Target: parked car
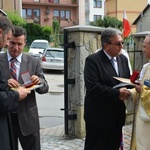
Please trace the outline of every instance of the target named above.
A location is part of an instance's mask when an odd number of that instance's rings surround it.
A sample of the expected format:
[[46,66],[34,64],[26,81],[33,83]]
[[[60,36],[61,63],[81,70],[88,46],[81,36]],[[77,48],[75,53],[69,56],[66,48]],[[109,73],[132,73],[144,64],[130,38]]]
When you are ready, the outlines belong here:
[[44,49],[51,47],[49,46],[49,42],[46,40],[34,40],[31,45],[28,52],[29,54],[35,56],[33,57],[38,57],[43,53]]
[[42,69],[47,70],[45,69],[52,70],[62,70],[63,72],[64,68],[64,49],[62,48],[51,48],[53,47],[45,49],[43,54],[41,58],[41,65]]
[[5,53],[5,51],[3,47],[0,51],[0,53]]

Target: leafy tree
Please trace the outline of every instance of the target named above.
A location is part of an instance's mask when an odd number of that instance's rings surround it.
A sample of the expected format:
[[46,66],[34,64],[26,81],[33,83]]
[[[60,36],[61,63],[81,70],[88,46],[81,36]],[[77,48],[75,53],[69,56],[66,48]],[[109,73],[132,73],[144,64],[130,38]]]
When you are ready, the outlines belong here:
[[19,15],[15,12],[6,12],[8,16],[8,18],[12,21],[13,25],[18,26],[24,26],[26,23],[26,21]]
[[42,34],[42,27],[40,25],[33,23],[26,23],[24,26],[26,29],[28,36],[34,35],[35,36],[41,36]]
[[22,26],[26,29],[27,35],[27,46],[29,46],[33,40],[38,39],[45,39],[49,41],[50,41],[50,38],[53,32],[55,44],[55,46],[58,46],[59,42],[59,37],[60,25],[58,21],[59,20],[55,20],[53,23],[53,30],[52,27],[48,26],[43,26],[43,27],[35,23],[27,23],[22,17],[17,14],[17,12],[6,12],[8,16],[8,18],[12,21],[13,25],[18,26]]
[[102,19],[98,19],[97,21],[93,22],[91,22],[91,25],[95,26],[106,27],[112,27],[117,28],[121,30],[122,28],[122,21],[121,21],[114,17],[106,16]]
[[42,26],[42,33],[45,38],[45,39],[49,39],[50,41],[50,36],[52,33],[52,27],[48,26],[44,26],[43,28]]
[[58,20],[56,19],[54,19],[52,24],[53,30],[53,39],[54,45],[55,47],[59,47],[60,39],[59,41],[60,29],[60,24]]

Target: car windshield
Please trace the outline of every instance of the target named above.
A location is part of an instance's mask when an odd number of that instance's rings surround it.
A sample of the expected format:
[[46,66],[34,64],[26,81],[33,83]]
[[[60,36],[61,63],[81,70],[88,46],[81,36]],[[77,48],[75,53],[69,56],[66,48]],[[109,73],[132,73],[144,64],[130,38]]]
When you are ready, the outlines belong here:
[[48,47],[47,43],[37,42],[33,42],[31,46],[31,48],[47,48]]
[[64,52],[62,51],[52,50],[50,50],[46,52],[46,57],[60,58],[64,58]]

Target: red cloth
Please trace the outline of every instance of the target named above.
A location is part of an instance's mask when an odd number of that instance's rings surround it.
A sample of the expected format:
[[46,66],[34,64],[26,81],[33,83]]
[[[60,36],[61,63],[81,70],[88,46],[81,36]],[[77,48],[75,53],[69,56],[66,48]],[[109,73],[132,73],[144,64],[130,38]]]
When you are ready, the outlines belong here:
[[126,11],[124,11],[123,18],[123,36],[124,38],[128,37],[131,31],[130,25],[126,15]]

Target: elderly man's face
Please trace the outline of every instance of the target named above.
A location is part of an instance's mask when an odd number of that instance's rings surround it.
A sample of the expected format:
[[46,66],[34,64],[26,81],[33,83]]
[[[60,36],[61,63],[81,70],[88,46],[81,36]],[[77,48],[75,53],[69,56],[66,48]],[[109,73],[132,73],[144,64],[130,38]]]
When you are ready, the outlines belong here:
[[117,35],[112,37],[111,38],[111,43],[105,43],[104,47],[105,47],[106,52],[111,56],[114,57],[120,54],[121,50],[123,47],[123,40],[121,36],[122,35]]
[[150,59],[150,37],[146,37],[144,40],[143,45],[143,51],[145,54],[146,58]]

